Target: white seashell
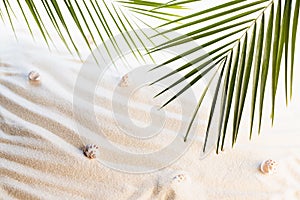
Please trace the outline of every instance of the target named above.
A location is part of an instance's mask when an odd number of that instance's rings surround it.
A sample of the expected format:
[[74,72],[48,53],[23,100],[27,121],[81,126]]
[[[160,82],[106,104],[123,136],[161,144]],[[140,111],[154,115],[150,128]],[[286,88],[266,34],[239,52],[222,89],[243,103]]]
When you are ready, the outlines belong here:
[[190,182],[190,178],[186,173],[182,172],[183,173],[178,173],[177,175],[173,176],[172,180],[170,181],[173,183],[179,183]]
[[97,155],[98,151],[98,146],[94,144],[88,144],[88,146],[87,144],[83,150],[83,154],[84,152],[85,156],[91,159],[95,159]]
[[262,163],[260,168],[263,173],[266,174],[274,174],[277,170],[278,163],[275,161],[270,159],[268,160],[267,160],[263,162]]
[[125,74],[120,81],[118,85],[121,87],[127,87],[128,85],[128,81],[129,77],[128,74]]
[[28,79],[31,81],[39,81],[40,79],[40,74],[39,73],[35,71],[31,71],[28,75]]

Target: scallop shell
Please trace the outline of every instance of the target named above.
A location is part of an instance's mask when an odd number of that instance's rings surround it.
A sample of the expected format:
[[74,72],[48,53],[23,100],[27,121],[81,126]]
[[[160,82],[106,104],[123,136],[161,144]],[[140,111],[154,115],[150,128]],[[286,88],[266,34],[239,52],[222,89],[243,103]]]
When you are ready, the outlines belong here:
[[97,155],[98,151],[98,146],[94,144],[88,144],[88,146],[87,144],[83,150],[84,155],[89,158],[91,159],[95,159]]
[[125,74],[121,79],[119,83],[119,86],[122,87],[128,87],[128,81],[129,77],[128,74]]
[[268,160],[267,160],[263,162],[262,163],[260,168],[263,173],[266,174],[274,174],[277,170],[278,163],[275,161],[270,159]]
[[40,74],[39,73],[35,71],[31,71],[28,75],[28,79],[31,81],[39,81],[40,79]]

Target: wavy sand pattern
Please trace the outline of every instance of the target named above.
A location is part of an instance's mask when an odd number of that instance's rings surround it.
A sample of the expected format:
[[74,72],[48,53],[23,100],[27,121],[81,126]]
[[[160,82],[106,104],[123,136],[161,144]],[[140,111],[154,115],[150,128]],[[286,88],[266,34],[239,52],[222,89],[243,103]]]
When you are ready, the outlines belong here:
[[[3,43],[8,48],[1,48],[0,62],[0,199],[97,199],[110,200],[160,199],[164,200],[181,199],[300,199],[300,140],[299,129],[291,127],[286,133],[264,134],[259,138],[255,138],[251,143],[241,136],[240,142],[236,148],[232,150],[228,147],[224,153],[218,156],[212,153],[204,160],[198,159],[205,128],[204,114],[200,115],[200,122],[198,128],[198,134],[192,146],[184,156],[171,166],[155,173],[138,175],[117,172],[83,156],[81,148],[89,137],[79,137],[72,111],[72,94],[74,82],[81,64],[64,54],[51,53],[38,47],[31,46],[28,51],[24,51],[29,44],[23,45],[12,43]],[[181,122],[180,107],[173,105],[167,111],[170,115],[166,123],[164,134],[159,137],[142,143],[138,140],[128,138],[121,133],[111,115],[111,106],[108,98],[112,89],[109,84],[101,87],[102,94],[96,94],[96,103],[97,117],[100,121],[101,129],[110,140],[117,143],[121,146],[128,148],[128,143],[133,151],[152,151],[168,144],[169,140],[173,138],[181,123],[187,123],[186,119]],[[137,120],[147,123],[149,119],[144,115],[149,103],[146,98],[138,97],[132,100],[139,106],[130,108],[131,115]],[[278,160],[280,164],[278,173],[272,176],[266,176],[260,173],[258,169],[260,161],[270,158]],[[31,84],[27,79],[27,73],[32,69],[40,71],[41,77],[41,84]],[[177,183],[173,178],[183,170],[187,180]],[[93,127],[84,127],[90,131],[86,134],[96,134]],[[300,120],[299,113],[293,117],[295,121]],[[121,96],[118,103],[122,104]]]

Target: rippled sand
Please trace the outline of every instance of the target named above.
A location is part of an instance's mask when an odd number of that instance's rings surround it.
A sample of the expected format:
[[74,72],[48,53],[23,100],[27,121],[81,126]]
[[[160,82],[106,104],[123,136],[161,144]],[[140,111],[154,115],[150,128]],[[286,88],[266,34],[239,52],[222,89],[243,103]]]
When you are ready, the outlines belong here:
[[[44,48],[38,47],[31,42],[16,43],[11,39],[1,43],[0,62],[0,199],[99,199],[103,200],[128,199],[241,199],[300,199],[300,136],[299,131],[300,109],[296,104],[300,99],[296,94],[293,102],[288,109],[279,108],[274,130],[265,125],[261,136],[248,141],[248,126],[243,126],[237,147],[231,150],[229,142],[224,152],[218,156],[212,153],[203,160],[199,160],[203,136],[205,132],[205,111],[199,116],[198,133],[194,143],[184,156],[172,165],[162,170],[149,174],[136,175],[115,171],[94,160],[87,159],[82,153],[81,148],[88,142],[93,142],[90,136],[97,133],[90,127],[84,127],[88,129],[86,137],[78,133],[76,123],[73,117],[72,98],[75,80],[81,66],[81,62],[65,53],[51,52]],[[177,132],[180,123],[188,123],[180,118],[180,108],[175,104],[166,110],[171,116],[167,120],[163,135],[144,142],[127,138],[118,128],[111,115],[111,103],[108,97],[112,92],[113,83],[117,85],[120,77],[116,76],[111,82],[99,86],[101,90],[96,95],[95,101],[97,117],[101,129],[107,138],[123,147],[133,151],[153,151],[167,145]],[[133,105],[130,109],[130,113],[133,118],[143,123],[149,123],[149,117],[145,113],[151,103],[147,97],[136,94],[133,98]],[[279,161],[279,169],[277,174],[270,176],[263,175],[259,170],[259,162],[270,158]],[[177,185],[172,184],[172,178],[183,170],[190,178],[190,182],[184,182]],[[30,70],[37,70],[41,75],[41,84],[33,84],[28,81],[27,75]],[[119,104],[123,103],[122,98],[118,98]],[[295,94],[298,88],[295,84]]]

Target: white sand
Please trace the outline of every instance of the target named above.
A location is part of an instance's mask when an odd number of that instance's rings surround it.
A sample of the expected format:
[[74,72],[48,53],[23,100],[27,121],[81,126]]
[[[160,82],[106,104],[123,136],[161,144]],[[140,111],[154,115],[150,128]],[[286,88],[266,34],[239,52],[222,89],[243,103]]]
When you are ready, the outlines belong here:
[[[243,125],[237,146],[231,150],[229,142],[224,153],[217,155],[213,153],[203,160],[199,159],[200,149],[206,126],[198,125],[200,130],[192,147],[176,162],[172,165],[155,173],[138,175],[119,172],[111,169],[94,160],[90,160],[85,157],[80,149],[88,139],[79,137],[73,117],[72,108],[72,94],[74,85],[81,63],[66,54],[54,52],[50,53],[45,49],[35,46],[30,43],[16,43],[2,39],[1,43],[0,60],[0,184],[0,199],[99,199],[103,200],[170,199],[277,199],[300,199],[300,136],[299,131],[300,109],[298,103],[300,98],[296,83],[293,101],[288,109],[283,108],[280,103],[274,129],[270,129],[266,118],[261,136],[248,141],[248,126]],[[110,104],[105,95],[99,94],[96,99],[96,103],[101,112],[97,113],[98,119],[102,120],[101,128],[107,137],[121,146],[129,146],[135,151],[152,151],[167,144],[178,127],[179,120],[175,118],[168,121],[165,130],[169,133],[144,143],[127,138],[119,132],[114,121],[105,115],[104,110],[109,110]],[[149,119],[143,113],[149,103],[147,99],[138,96],[131,101],[143,106],[131,109],[132,117],[142,122],[147,123]],[[260,162],[270,158],[280,161],[279,170],[275,175],[265,176],[258,170]],[[30,84],[27,79],[27,73],[32,70],[37,70],[41,75],[41,84]],[[180,183],[173,180],[174,176],[183,172],[188,179]],[[176,105],[168,110],[176,116],[179,109]],[[109,94],[111,88],[104,85],[102,89]],[[300,63],[296,62],[296,69]]]

